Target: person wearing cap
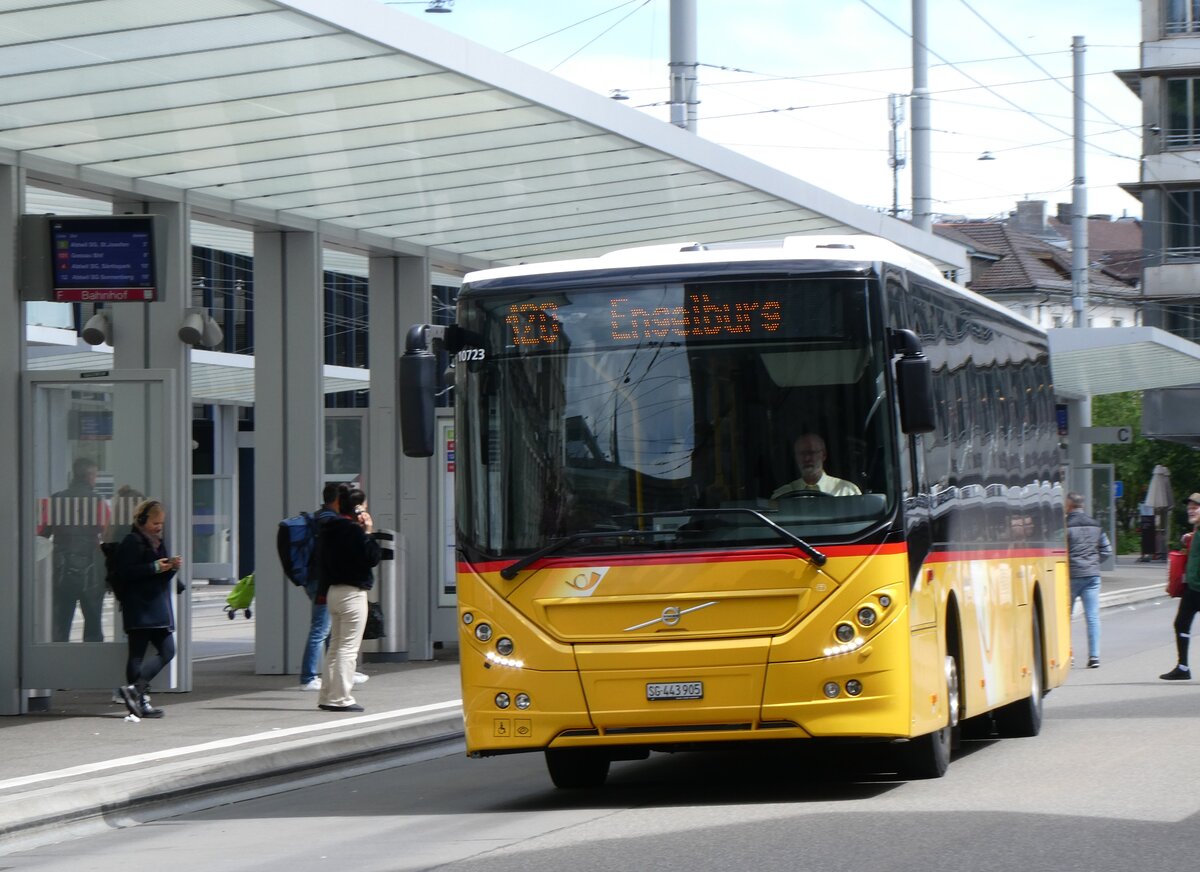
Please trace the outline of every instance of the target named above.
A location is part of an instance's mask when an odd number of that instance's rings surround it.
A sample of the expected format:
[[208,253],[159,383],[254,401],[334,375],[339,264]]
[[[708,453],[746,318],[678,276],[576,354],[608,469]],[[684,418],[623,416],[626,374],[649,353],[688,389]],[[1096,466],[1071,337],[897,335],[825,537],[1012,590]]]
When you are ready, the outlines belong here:
[[1109,539],[1098,521],[1084,512],[1085,499],[1080,493],[1072,492],[1067,495],[1067,512],[1066,521],[1072,610],[1076,599],[1082,600],[1087,630],[1088,648],[1087,668],[1098,668],[1100,664],[1100,621],[1099,616],[1100,564],[1111,557],[1113,552]]
[[1193,525],[1193,532],[1184,538],[1191,538],[1186,547],[1188,554],[1184,576],[1184,585],[1174,623],[1178,660],[1177,665],[1170,671],[1159,676],[1163,680],[1187,680],[1192,677],[1188,663],[1190,632],[1194,617],[1200,609],[1200,551],[1195,546],[1196,540],[1195,531],[1200,525],[1200,493],[1191,493],[1186,502],[1187,519]]

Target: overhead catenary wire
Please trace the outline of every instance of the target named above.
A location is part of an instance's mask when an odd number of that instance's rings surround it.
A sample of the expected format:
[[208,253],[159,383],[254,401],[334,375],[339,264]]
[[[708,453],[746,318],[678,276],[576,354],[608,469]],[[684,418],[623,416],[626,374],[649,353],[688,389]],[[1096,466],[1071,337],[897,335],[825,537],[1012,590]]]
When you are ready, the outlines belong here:
[[[994,31],[1016,54],[992,53],[995,57],[973,58],[953,62],[935,52],[930,52],[937,61],[930,66],[948,68],[963,76],[971,84],[934,91],[931,96],[943,100],[950,95],[984,91],[1004,105],[973,104],[968,101],[953,101],[955,105],[974,106],[981,111],[1001,111],[1021,114],[1067,138],[1067,130],[1048,119],[1068,117],[1035,112],[1000,93],[998,89],[1034,85],[1052,80],[1059,87],[1066,87],[1061,78],[1050,72],[1037,58],[1070,54],[1066,50],[1035,53],[1026,52],[993,27]],[[698,66],[724,72],[762,77],[766,81],[789,82],[809,82],[823,86],[856,89],[869,94],[871,89],[845,80],[881,71],[875,69],[854,71],[850,70],[814,75],[774,75],[740,65],[702,63]],[[512,52],[610,15],[624,11],[620,19],[550,68],[557,69],[649,4],[649,0],[627,0],[513,47]],[[983,63],[1025,60],[1045,75],[1041,77],[989,84],[970,75],[965,68]],[[804,111],[873,103],[884,93],[877,90],[879,96],[781,107],[762,106],[748,111],[714,114],[706,120],[718,121],[776,114],[794,114]],[[1140,160],[1138,156],[1122,153],[1090,138],[1085,147],[1092,152],[1128,161]],[[865,6],[899,32],[911,39],[909,32],[867,0],[861,0]],[[666,99],[626,104],[635,109],[656,109],[670,104]],[[1056,146],[1054,142],[1022,144],[1014,142],[1006,151]],[[665,85],[651,88],[620,88],[622,94],[664,92]],[[1136,133],[1136,125],[1122,125],[1103,113],[1098,113],[1123,132]],[[761,83],[754,80],[744,81],[733,80],[723,83],[728,88]],[[1110,70],[1086,74],[1090,76],[1111,76]],[[1094,136],[1109,135],[1114,131],[1110,129],[1095,131]],[[883,68],[898,73],[908,67]],[[705,86],[711,91],[717,90],[711,82]],[[978,15],[975,9],[964,3],[972,13]],[[745,99],[729,93],[730,99]]]
[[[1059,78],[1055,77],[1043,66],[1026,53],[1002,32],[986,17],[980,13],[966,0],[960,0],[961,4],[984,23],[988,28],[1039,70],[1055,81],[1066,91],[1073,94],[1073,89]],[[1114,124],[1121,124],[1086,99],[1083,104],[1097,114]]]
[[[1073,134],[1048,121],[1037,113],[1031,111],[992,89],[992,87],[987,85],[954,64],[928,46],[924,46],[925,50],[966,78],[1004,102],[1018,109],[1031,118],[1065,136],[1071,137]],[[858,0],[864,5],[893,27],[911,39],[913,35],[907,31],[872,4],[869,0]],[[1110,150],[1101,148],[1102,151],[1107,151],[1116,156],[1122,156]]]

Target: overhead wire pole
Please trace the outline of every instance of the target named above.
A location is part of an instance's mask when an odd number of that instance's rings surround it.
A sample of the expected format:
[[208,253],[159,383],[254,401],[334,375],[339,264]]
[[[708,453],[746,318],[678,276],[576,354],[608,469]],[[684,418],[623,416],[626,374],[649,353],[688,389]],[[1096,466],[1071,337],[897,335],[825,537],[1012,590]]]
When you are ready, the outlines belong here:
[[671,123],[693,133],[697,132],[697,35],[696,0],[670,0],[670,103]]
[[928,64],[926,0],[912,0],[912,13],[913,89],[911,98],[912,138],[912,224],[920,230],[930,231],[932,227],[932,200],[930,175],[931,129],[931,118],[928,82]]
[[1084,88],[1084,59],[1085,47],[1083,36],[1074,36],[1072,42],[1074,98],[1074,163],[1072,223],[1072,295],[1073,327],[1086,327],[1085,309],[1088,295],[1088,254],[1086,189],[1084,168],[1085,164],[1085,150],[1084,117],[1085,111]]
[[[1073,328],[1087,327],[1086,311],[1088,296],[1088,249],[1084,127],[1086,102],[1084,93],[1085,71],[1084,61],[1085,45],[1083,36],[1074,36],[1072,44],[1074,126],[1073,130],[1074,166],[1072,213],[1072,294]],[[1070,441],[1069,459],[1073,470],[1079,471],[1073,476],[1075,489],[1090,497],[1091,482],[1083,477],[1081,467],[1090,464],[1092,459],[1091,444],[1083,441],[1082,434],[1084,428],[1091,426],[1091,403],[1090,396],[1069,402],[1070,424],[1074,436]]]
[[904,95],[892,93],[889,97],[889,118],[891,126],[889,141],[889,166],[892,170],[893,178],[893,185],[891,214],[893,218],[897,218],[899,214],[899,172],[907,163],[906,145],[903,138],[902,127],[904,120]]

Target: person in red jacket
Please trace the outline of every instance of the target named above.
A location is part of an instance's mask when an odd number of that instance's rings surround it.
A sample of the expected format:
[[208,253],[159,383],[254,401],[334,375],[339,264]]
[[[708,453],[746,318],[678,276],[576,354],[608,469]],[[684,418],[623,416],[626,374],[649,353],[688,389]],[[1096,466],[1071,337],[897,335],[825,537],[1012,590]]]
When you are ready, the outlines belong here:
[[1159,676],[1163,680],[1187,680],[1192,677],[1188,663],[1191,625],[1197,612],[1200,611],[1200,548],[1196,547],[1195,531],[1200,525],[1200,493],[1192,493],[1187,500],[1186,507],[1188,521],[1193,525],[1193,533],[1187,547],[1188,556],[1184,573],[1184,585],[1174,623],[1178,660],[1177,665],[1170,671]]

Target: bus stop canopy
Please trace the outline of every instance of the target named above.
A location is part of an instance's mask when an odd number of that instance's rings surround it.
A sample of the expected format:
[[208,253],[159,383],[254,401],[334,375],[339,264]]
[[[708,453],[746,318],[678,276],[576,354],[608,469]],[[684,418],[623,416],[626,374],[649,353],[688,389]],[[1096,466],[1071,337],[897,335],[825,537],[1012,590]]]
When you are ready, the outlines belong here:
[[1130,391],[1163,388],[1200,383],[1200,345],[1155,327],[1122,327],[1118,328],[1059,328],[1048,331],[1052,370],[1056,396],[1067,399],[1083,399],[1093,396]]
[[502,263],[588,256],[617,248],[673,241],[739,241],[818,232],[878,234],[933,260],[942,270],[965,268],[963,248],[737,154],[669,124],[461,38],[374,0],[206,0],[201,4],[142,0],[0,0],[0,161],[24,168],[31,182],[134,199],[184,201],[200,216],[242,225],[319,231],[326,241],[358,250],[428,255],[433,266],[458,271]]

